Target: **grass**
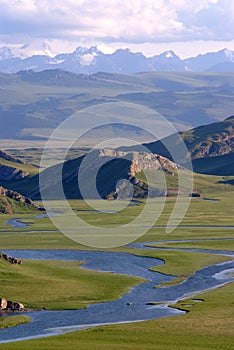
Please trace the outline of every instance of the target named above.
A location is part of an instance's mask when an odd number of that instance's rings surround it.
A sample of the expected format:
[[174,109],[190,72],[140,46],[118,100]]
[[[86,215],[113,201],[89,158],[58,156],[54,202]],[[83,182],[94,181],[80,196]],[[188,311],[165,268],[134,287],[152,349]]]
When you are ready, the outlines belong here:
[[233,241],[229,240],[225,241],[215,240],[199,242],[189,242],[185,243],[181,242],[169,243],[165,243],[153,245],[153,246],[157,247],[174,248],[185,248],[204,249],[233,251],[234,243],[233,245],[234,238]]
[[22,324],[30,322],[31,319],[28,317],[24,315],[19,315],[15,316],[11,316],[0,318],[0,329],[3,328],[8,328],[16,326]]
[[[0,196],[0,213],[2,213],[6,214],[6,211],[9,212],[9,210],[13,213],[22,214],[26,213],[30,213],[34,212],[34,213],[38,212],[39,213],[37,208],[35,208],[29,204],[18,201],[12,198],[11,198],[4,196]],[[5,216],[5,218],[8,218],[8,216]]]
[[3,165],[8,166],[12,168],[16,168],[28,173],[29,173],[30,176],[32,176],[38,173],[39,169],[29,164],[23,164],[6,160],[6,159],[0,157],[0,165]]
[[[233,191],[224,193],[220,192],[214,192],[210,195],[204,192],[204,197],[211,197],[219,200],[216,202],[208,201],[204,201],[200,199],[193,198],[181,225],[191,225],[191,228],[186,228],[178,227],[171,233],[166,233],[164,227],[152,227],[138,240],[143,242],[152,241],[180,239],[195,239],[204,238],[208,239],[221,238],[233,238],[233,228],[213,228],[208,226],[223,226],[233,225]],[[20,229],[14,229],[10,226],[5,224],[7,220],[20,217],[18,215],[0,215],[0,249],[83,249],[84,247],[72,241],[57,230],[48,218],[40,219],[35,219],[35,212],[33,213],[24,213],[23,218],[29,219],[32,224],[26,228]],[[144,201],[138,206],[132,207],[128,207],[119,214],[95,213],[90,211],[86,203],[82,201],[70,201],[70,204],[76,213],[89,223],[94,225],[106,227],[125,223],[134,218],[139,214],[144,206]],[[164,208],[159,220],[155,222],[156,226],[166,225],[175,203],[175,198],[168,197]],[[211,242],[193,243],[193,248],[197,244],[197,247],[206,248],[217,249],[222,246],[223,250],[229,247],[230,242]],[[160,203],[155,203],[153,199],[151,203],[152,211],[152,215],[154,215],[155,206],[160,206]],[[56,232],[38,232],[41,231],[55,231]],[[197,225],[206,226],[201,228]]]
[[123,294],[127,293],[131,287],[142,282],[142,279],[123,275],[117,275],[110,273],[104,273],[83,269],[81,267],[81,262],[75,261],[30,261],[24,260],[22,265],[11,265],[0,258],[0,275],[1,295],[10,300],[16,300],[24,304],[25,308],[42,309],[78,309],[83,308],[90,304],[118,299]]
[[160,272],[162,273],[169,274],[179,277],[187,277],[193,274],[198,270],[206,266],[231,260],[231,258],[226,257],[222,256],[203,253],[197,253],[178,251],[163,250],[163,251],[144,252],[144,256],[145,255],[153,257],[157,257],[165,261],[165,264],[151,269]]
[[[234,337],[233,326],[233,314],[234,310],[233,297],[233,290],[234,284],[232,283],[212,291],[207,292],[199,296],[205,301],[195,303],[193,299],[184,300],[173,306],[191,311],[184,315],[144,322],[106,326],[67,334],[54,337],[0,345],[0,350],[26,350],[30,349],[39,350],[66,350],[74,349],[85,350],[89,349],[98,350],[132,350],[130,349],[139,350],[201,350],[233,350]],[[193,305],[191,308],[185,305]]]
[[[147,256],[163,260],[165,264],[151,268],[151,270],[159,272],[164,274],[176,276],[172,281],[163,283],[155,287],[159,288],[165,286],[174,285],[178,284],[185,280],[189,276],[194,274],[198,270],[199,270],[203,267],[232,260],[231,258],[224,256],[210,254],[204,253],[197,253],[180,251],[164,250],[149,251],[133,249],[125,249],[125,248],[121,251],[136,254],[142,256]],[[231,247],[234,249],[234,246]]]
[[[49,338],[0,345],[0,349],[6,350],[49,349],[73,349],[77,348],[81,350],[94,349],[104,349],[169,350],[229,350],[233,349],[234,335],[232,326],[233,322],[233,283],[198,296],[205,301],[197,303],[190,299],[181,301],[174,306],[189,311],[186,315],[138,323],[106,326]],[[3,266],[0,272],[0,278],[8,280],[0,284],[6,294],[32,307],[41,308],[73,308],[84,307],[89,303],[113,299],[124,293],[133,285],[139,283],[139,279],[85,270],[80,268],[80,262],[32,261],[24,261],[22,265],[16,266],[7,265]],[[233,225],[233,191],[223,193],[218,191],[211,194],[205,192],[204,196],[219,199],[219,202],[205,201],[198,199],[192,199],[189,209],[183,220],[183,225],[192,225],[194,228],[178,228],[172,233],[166,234],[164,228],[152,228],[139,240],[153,242],[160,240],[233,238],[233,229],[209,228],[208,225]],[[33,222],[32,226],[25,229],[13,229],[5,225],[6,216],[0,216],[0,239],[1,249],[88,249],[70,240],[59,232],[37,232],[37,230],[55,229],[48,219],[35,219],[33,213],[24,214],[24,218]],[[205,266],[228,260],[230,258],[209,254],[167,250],[151,251],[136,250],[132,248],[122,247],[115,250],[164,259],[166,263],[155,268],[159,272],[170,274],[178,277],[171,283],[178,283],[199,269]],[[183,247],[198,248],[234,250],[233,240],[227,241],[210,240],[202,242],[177,243],[173,244],[163,243],[159,247]],[[105,213],[101,218],[89,212],[86,204],[81,201],[71,201],[71,206],[94,224],[110,225],[113,218]],[[172,197],[167,199],[166,205],[157,225],[165,225],[176,200]],[[116,222],[120,222],[135,216],[141,211],[143,203],[139,206],[126,208]],[[195,225],[207,225],[206,229],[200,229]],[[58,291],[58,298],[54,298],[54,290]],[[18,216],[9,214],[9,219]],[[43,296],[40,292],[43,287]],[[21,300],[23,294],[25,299]]]

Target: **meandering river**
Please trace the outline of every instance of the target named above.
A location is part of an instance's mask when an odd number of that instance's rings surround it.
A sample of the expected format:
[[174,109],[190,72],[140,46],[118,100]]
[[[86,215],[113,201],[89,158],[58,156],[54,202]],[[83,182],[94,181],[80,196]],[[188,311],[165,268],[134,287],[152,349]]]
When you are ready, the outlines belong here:
[[[120,274],[126,274],[140,277],[147,280],[147,281],[131,289],[131,291],[115,301],[96,304],[92,304],[88,308],[80,310],[48,311],[34,311],[25,313],[33,320],[29,323],[20,325],[16,327],[3,329],[0,330],[0,343],[45,337],[100,325],[115,324],[129,322],[134,322],[178,315],[183,312],[167,306],[178,300],[185,298],[190,295],[195,295],[205,290],[212,289],[234,280],[231,272],[234,267],[234,261],[218,264],[204,268],[194,274],[181,284],[174,286],[159,288],[154,287],[162,282],[173,280],[173,277],[149,270],[151,267],[159,265],[163,263],[161,260],[152,258],[136,256],[131,254],[112,252],[84,251],[70,250],[5,250],[4,252],[17,258],[28,259],[59,260],[74,260],[85,261],[84,268],[100,271],[109,271]],[[234,257],[234,252],[222,252],[222,254],[231,255]],[[143,243],[139,246],[144,249],[156,249],[145,247]],[[151,305],[157,302],[164,303],[159,305]]]
[[[136,322],[182,314],[184,312],[176,309],[170,308],[169,305],[177,301],[192,295],[196,295],[206,290],[216,288],[234,280],[232,272],[234,268],[234,260],[228,262],[207,267],[200,270],[179,285],[157,288],[154,287],[163,282],[170,282],[174,277],[152,271],[150,268],[163,264],[162,260],[146,257],[142,257],[124,253],[112,252],[86,251],[70,250],[5,250],[4,252],[9,255],[14,257],[23,259],[58,260],[70,260],[85,261],[82,267],[98,271],[102,271],[141,277],[144,281],[117,300],[103,303],[93,304],[85,309],[79,310],[47,311],[35,311],[22,313],[31,317],[32,322],[11,328],[0,329],[0,343],[3,343],[50,336],[101,325],[114,324],[130,322]],[[180,249],[186,251],[199,251],[230,256],[234,258],[234,252],[220,250]],[[158,242],[150,242],[130,244],[131,247],[143,249],[165,249],[152,247],[154,243],[162,243],[163,241]],[[25,228],[31,224],[21,222],[22,218],[18,218],[7,221],[7,223],[15,228]],[[186,240],[177,241],[174,240],[165,242],[186,242]],[[220,226],[209,226],[209,228],[221,228]],[[207,226],[196,226],[196,228],[207,228]],[[234,228],[233,226],[223,226],[222,228]],[[44,214],[36,218],[42,218],[48,215]],[[165,248],[167,249],[180,250],[179,248]],[[182,226],[185,228],[190,228],[195,226]],[[57,215],[60,213],[53,213],[49,215]],[[202,239],[192,240],[195,241],[202,241]]]

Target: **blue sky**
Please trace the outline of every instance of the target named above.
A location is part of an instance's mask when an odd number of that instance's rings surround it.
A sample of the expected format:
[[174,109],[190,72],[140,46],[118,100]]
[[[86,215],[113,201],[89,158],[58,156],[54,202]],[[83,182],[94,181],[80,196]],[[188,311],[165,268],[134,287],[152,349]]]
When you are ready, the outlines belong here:
[[45,42],[49,44],[54,52],[73,50],[78,45],[88,46],[92,44],[97,44],[106,51],[120,47],[129,47],[135,51],[142,51],[148,55],[172,48],[181,56],[192,55],[200,52],[213,51],[226,47],[234,50],[234,0],[228,0],[115,0],[59,0],[55,1],[35,0],[0,0],[0,43],[19,46],[25,44],[35,48]]

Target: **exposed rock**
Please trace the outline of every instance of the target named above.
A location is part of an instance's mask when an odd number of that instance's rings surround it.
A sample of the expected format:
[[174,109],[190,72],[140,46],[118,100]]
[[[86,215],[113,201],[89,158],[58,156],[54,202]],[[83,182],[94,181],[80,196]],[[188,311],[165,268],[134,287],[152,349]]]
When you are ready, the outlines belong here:
[[11,206],[6,197],[5,200],[5,206],[6,207],[2,208],[2,213],[5,214],[13,214],[13,211]]
[[[62,171],[64,191],[67,198],[83,198],[80,189],[79,184],[84,184],[86,198],[97,199],[96,194],[89,185],[89,181],[92,177],[92,174],[97,173],[97,177],[96,182],[98,193],[102,198],[110,199],[119,198],[127,198],[130,190],[134,189],[133,198],[143,198],[148,194],[158,196],[165,195],[162,187],[155,182],[155,186],[151,185],[150,191],[148,191],[148,187],[146,183],[137,179],[139,172],[149,170],[151,175],[155,176],[156,181],[158,174],[160,180],[163,171],[173,176],[176,175],[179,165],[165,157],[160,155],[145,152],[129,151],[124,151],[108,148],[100,150],[94,150],[88,154],[88,160],[83,163],[84,155],[73,160],[69,160],[63,164],[59,164],[55,166],[45,169],[41,174],[44,179],[39,186],[37,181],[33,190],[29,193],[30,197],[39,199],[42,192],[47,194],[49,199],[59,199],[57,188],[60,178],[56,175]],[[77,177],[79,173],[79,182],[77,185]],[[130,182],[133,186],[128,186],[127,182]],[[125,178],[126,182],[122,182]]]
[[2,258],[12,264],[22,264],[22,261],[19,259],[18,259],[11,257],[4,253],[0,253],[0,258]]
[[9,202],[8,203],[8,198],[12,199],[16,201],[30,206],[33,208],[40,210],[44,210],[45,209],[41,207],[36,204],[28,197],[26,197],[15,191],[10,190],[0,186],[0,197],[1,195],[4,199],[5,197],[5,204],[6,202],[5,208],[2,209],[2,212],[8,214],[8,213],[12,213],[13,211]]
[[124,196],[128,198],[127,183],[129,181],[134,186],[133,195],[134,198],[142,198],[146,197],[150,192],[151,197],[163,196],[168,195],[166,191],[160,188],[148,189],[148,185],[144,182],[136,178],[136,174],[142,171],[149,170],[159,172],[163,171],[173,176],[174,176],[174,171],[178,169],[180,166],[167,158],[160,155],[144,152],[131,151],[127,152],[118,150],[108,149],[102,149],[99,154],[100,157],[122,158],[130,161],[129,172],[129,176],[128,181],[120,182],[119,186],[117,186],[115,191],[111,192],[107,197],[107,199],[114,199],[119,198]]
[[[20,311],[24,309],[24,305],[22,303],[10,301],[3,297],[0,297],[0,310],[7,310],[16,311]],[[22,261],[18,259],[14,258],[11,257],[4,253],[0,253],[0,258],[2,258],[12,264],[22,264]]]
[[17,311],[23,311],[25,308],[23,304],[18,302],[15,302],[7,300],[4,298],[0,298],[0,310],[6,311],[4,310]]
[[7,300],[5,298],[1,298],[0,296],[0,310],[8,309],[7,308]]
[[135,176],[135,174],[142,171],[143,170],[161,170],[165,168],[177,169],[179,166],[175,163],[167,158],[157,154],[155,154],[144,152],[140,152],[132,151],[128,152],[111,149],[104,149],[102,150],[101,150],[99,155],[102,157],[109,157],[122,158],[127,159],[131,161],[130,172],[130,176]]
[[7,301],[7,305],[6,309],[8,310],[17,311],[22,311],[24,309],[24,305],[22,303],[10,301]]

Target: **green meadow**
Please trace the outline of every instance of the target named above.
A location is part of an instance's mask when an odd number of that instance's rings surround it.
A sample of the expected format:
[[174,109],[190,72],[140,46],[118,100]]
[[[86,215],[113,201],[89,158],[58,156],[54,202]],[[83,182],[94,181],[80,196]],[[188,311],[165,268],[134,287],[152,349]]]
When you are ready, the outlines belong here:
[[52,310],[65,309],[77,309],[84,308],[88,305],[93,303],[102,302],[118,299],[120,295],[127,293],[131,286],[139,284],[142,280],[139,278],[122,275],[115,275],[111,273],[104,273],[82,269],[81,267],[82,261],[30,261],[24,260],[22,265],[11,265],[0,258],[1,290],[1,294],[10,300],[18,300],[24,304],[28,309],[48,309]]
[[123,350],[135,349],[140,350],[144,349],[149,350],[165,350],[169,349],[174,350],[199,350],[203,349],[222,350],[232,350],[234,341],[233,326],[233,283],[215,290],[204,293],[193,299],[184,300],[173,306],[189,311],[187,314],[178,316],[137,323],[105,326],[48,338],[20,342],[0,345],[0,349],[7,350],[27,350],[31,349],[40,350],[55,350],[60,349],[67,350],[74,349],[85,350],[89,349],[100,350],[104,349]]
[[[7,344],[0,344],[0,350],[22,350],[33,349],[38,350],[69,349],[129,349],[190,350],[214,349],[229,350],[233,349],[234,338],[233,323],[234,306],[233,301],[233,283],[224,286],[187,300],[182,300],[171,306],[188,311],[183,315],[137,323],[105,326],[46,338]],[[0,260],[0,275],[1,295],[22,302],[30,309],[74,309],[83,308],[92,303],[113,300],[125,293],[133,286],[143,282],[138,278],[128,276],[97,272],[82,269],[82,261],[69,262],[47,261],[23,261],[22,265],[10,265]],[[179,227],[169,234],[164,231],[175,203],[175,197],[168,197],[160,219],[138,241],[149,242],[162,248],[190,248],[234,250],[233,229],[221,226],[233,226],[233,193],[232,187],[225,191],[203,191],[203,197],[217,200],[215,201],[192,198],[189,209]],[[59,232],[48,218],[36,219],[34,213],[25,213],[21,215],[0,215],[0,233],[1,249],[91,249],[74,242]],[[153,270],[176,276],[175,280],[169,283],[179,283],[202,267],[230,260],[227,256],[204,253],[195,253],[165,249],[148,251],[131,247],[119,247],[111,250],[163,259],[165,264],[153,268]],[[138,202],[137,206],[127,207],[120,214],[114,214],[90,212],[90,207],[82,201],[71,201],[70,204],[77,214],[94,226],[107,227],[128,222],[139,214],[145,205],[144,201]],[[6,220],[22,217],[22,221],[30,223],[28,227],[21,229],[15,229],[5,224]],[[0,327],[9,327],[28,319],[1,318]],[[190,242],[180,242],[170,243],[169,240],[189,240]],[[194,239],[207,240],[193,242]],[[156,205],[152,200],[152,209]],[[219,240],[223,238],[229,238],[229,240]]]

